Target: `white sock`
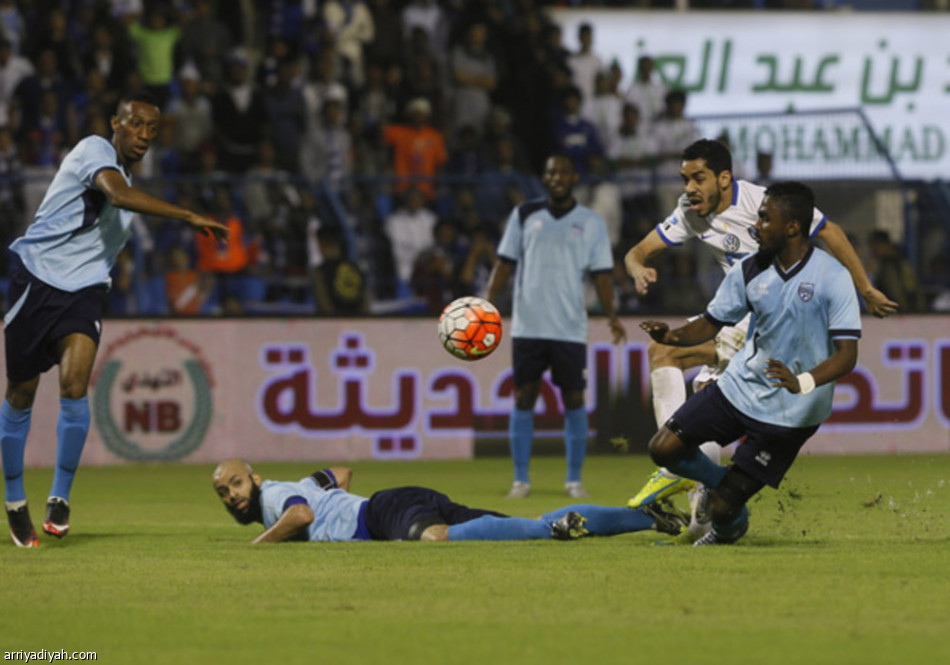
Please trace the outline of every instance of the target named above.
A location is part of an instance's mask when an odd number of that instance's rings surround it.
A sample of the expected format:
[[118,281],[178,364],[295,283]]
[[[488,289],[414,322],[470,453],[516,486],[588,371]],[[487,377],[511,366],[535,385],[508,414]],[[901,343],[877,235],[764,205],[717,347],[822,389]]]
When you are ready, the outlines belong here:
[[653,402],[654,412],[658,428],[662,426],[669,418],[686,400],[686,387],[683,373],[679,368],[667,366],[653,370],[650,375],[653,392]]
[[709,441],[700,445],[700,450],[716,464],[720,464],[722,447],[719,444],[713,441]]

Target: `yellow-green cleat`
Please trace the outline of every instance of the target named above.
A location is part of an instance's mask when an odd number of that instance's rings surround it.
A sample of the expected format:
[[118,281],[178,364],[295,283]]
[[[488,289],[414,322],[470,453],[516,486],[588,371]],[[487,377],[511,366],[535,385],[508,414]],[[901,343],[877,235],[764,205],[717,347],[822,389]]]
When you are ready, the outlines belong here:
[[631,508],[637,509],[655,502],[692,489],[696,486],[695,481],[671,474],[660,468],[653,472],[644,487],[633,497],[628,501],[627,506]]

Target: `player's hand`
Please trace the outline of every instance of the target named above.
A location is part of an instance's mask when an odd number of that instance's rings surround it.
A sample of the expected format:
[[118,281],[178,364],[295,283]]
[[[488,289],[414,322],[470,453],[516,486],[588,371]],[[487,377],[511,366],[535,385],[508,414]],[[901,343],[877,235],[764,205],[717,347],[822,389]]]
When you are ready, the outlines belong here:
[[899,305],[897,302],[891,300],[882,292],[872,286],[867,291],[862,294],[869,312],[879,318],[885,318],[898,312]]
[[230,229],[226,226],[212,219],[194,214],[186,221],[192,226],[209,237],[213,236],[217,241],[225,242],[229,239]]
[[778,360],[770,359],[767,363],[765,372],[767,377],[772,380],[772,385],[776,387],[784,387],[792,393],[797,395],[800,391],[800,385],[797,378],[785,364]]
[[654,268],[642,266],[632,267],[628,265],[627,269],[630,276],[634,282],[637,294],[642,296],[647,294],[651,284],[657,282],[657,272]]
[[615,345],[626,341],[627,338],[625,329],[617,317],[613,316],[608,319],[608,324],[613,336],[613,342]]
[[669,331],[669,327],[666,323],[655,321],[645,321],[640,324],[640,328],[646,332],[653,340],[659,343],[663,343]]

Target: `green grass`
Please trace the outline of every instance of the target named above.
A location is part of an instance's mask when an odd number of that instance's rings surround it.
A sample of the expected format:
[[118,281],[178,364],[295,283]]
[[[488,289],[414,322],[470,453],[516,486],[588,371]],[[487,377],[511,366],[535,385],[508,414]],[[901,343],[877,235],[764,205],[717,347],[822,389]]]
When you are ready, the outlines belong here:
[[[235,525],[210,488],[210,467],[169,465],[82,469],[73,494],[73,532],[62,543],[46,537],[36,552],[0,546],[0,650],[90,650],[104,663],[590,663],[869,663],[950,662],[946,619],[950,604],[950,456],[800,458],[780,491],[766,490],[752,505],[752,529],[739,546],[716,548],[653,545],[662,538],[651,532],[574,542],[466,543],[388,543],[247,545],[259,529]],[[460,502],[529,517],[568,503],[561,491],[563,459],[548,457],[534,460],[534,495],[521,503],[503,499],[509,477],[508,460],[416,463],[355,463],[354,490],[362,494],[401,484],[421,484],[443,490]],[[584,477],[595,503],[622,504],[652,468],[642,456],[601,456],[589,458]],[[50,470],[29,470],[26,481],[37,526],[51,477]],[[297,480],[315,465],[261,465],[262,476]]]

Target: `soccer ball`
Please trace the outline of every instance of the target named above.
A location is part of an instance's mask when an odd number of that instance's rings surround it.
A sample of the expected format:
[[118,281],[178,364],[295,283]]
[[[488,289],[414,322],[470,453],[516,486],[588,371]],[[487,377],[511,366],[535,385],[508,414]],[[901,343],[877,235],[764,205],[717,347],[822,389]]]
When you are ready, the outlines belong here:
[[440,316],[438,330],[441,344],[450,354],[467,361],[473,361],[487,356],[497,348],[502,336],[502,324],[499,312],[489,301],[478,297],[470,296],[460,298],[447,305]]

